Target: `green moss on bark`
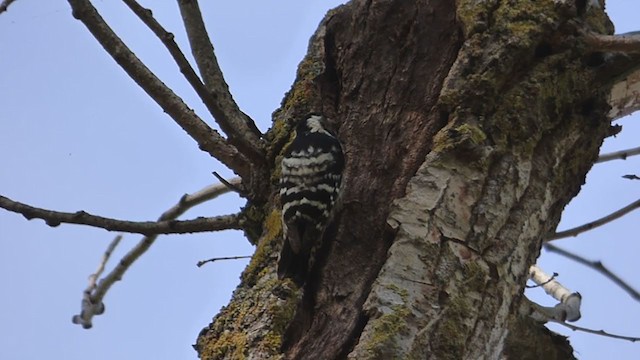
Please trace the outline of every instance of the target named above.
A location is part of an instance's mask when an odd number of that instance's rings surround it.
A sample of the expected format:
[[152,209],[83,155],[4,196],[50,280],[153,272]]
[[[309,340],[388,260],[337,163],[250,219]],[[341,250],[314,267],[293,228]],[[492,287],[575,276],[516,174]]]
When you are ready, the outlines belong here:
[[448,360],[455,360],[463,358],[463,351],[465,348],[466,337],[469,331],[468,319],[468,315],[474,312],[469,301],[464,294],[461,294],[449,300],[448,304],[439,324],[430,338],[431,349],[433,350],[432,358]]
[[477,261],[473,261],[464,264],[462,272],[462,278],[464,282],[465,286],[465,290],[469,292],[476,292],[479,294],[483,294],[488,278],[488,270],[484,267]]
[[395,341],[406,329],[405,325],[408,318],[411,314],[410,310],[405,304],[407,300],[407,290],[391,284],[384,287],[390,290],[401,299],[401,303],[390,306],[390,311],[372,320],[371,319],[372,329],[371,335],[367,340],[367,350],[369,357],[380,359],[401,359],[397,354]]
[[269,270],[268,265],[272,260],[271,258],[281,239],[282,228],[281,219],[281,213],[279,209],[275,209],[265,218],[263,230],[264,234],[249,264],[243,273],[241,278],[244,285],[249,287],[255,285],[258,279],[265,275],[264,272]]

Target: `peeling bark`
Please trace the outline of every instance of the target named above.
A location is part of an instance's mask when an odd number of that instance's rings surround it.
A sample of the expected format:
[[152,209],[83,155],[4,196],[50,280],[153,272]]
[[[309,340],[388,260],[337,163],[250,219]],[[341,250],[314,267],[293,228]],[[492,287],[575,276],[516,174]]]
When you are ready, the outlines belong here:
[[295,359],[461,359],[534,358],[530,348],[513,336],[532,333],[531,345],[550,347],[548,359],[573,359],[568,342],[517,313],[529,267],[539,255],[542,239],[556,228],[562,209],[579,190],[609,128],[609,86],[599,80],[598,68],[589,64],[589,53],[578,45],[576,24],[594,29],[607,29],[606,16],[579,8],[573,2],[535,1],[363,1],[355,0],[330,12],[310,42],[309,53],[298,68],[298,77],[275,117],[274,127],[267,135],[274,164],[273,183],[277,180],[279,153],[287,139],[293,119],[310,110],[321,111],[335,123],[346,157],[342,211],[325,235],[325,244],[303,290],[286,281],[278,281],[275,275],[275,260],[281,241],[278,205],[274,195],[266,205],[248,204],[256,219],[263,219],[257,251],[230,303],[199,336],[196,347],[202,359],[264,359],[281,357]]
[[611,90],[610,101],[612,108],[609,115],[613,119],[621,118],[634,112],[640,110],[640,70],[636,70],[620,81],[615,84]]

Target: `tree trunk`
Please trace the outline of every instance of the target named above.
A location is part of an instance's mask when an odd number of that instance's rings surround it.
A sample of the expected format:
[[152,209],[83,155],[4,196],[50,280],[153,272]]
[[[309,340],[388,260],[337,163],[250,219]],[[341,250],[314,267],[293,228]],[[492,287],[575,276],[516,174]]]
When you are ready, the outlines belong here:
[[[328,13],[311,40],[308,53],[267,137],[273,166],[271,201],[246,206],[248,237],[258,233],[256,252],[229,304],[199,336],[196,347],[202,359],[267,359],[280,356],[295,359],[537,359],[573,359],[569,343],[521,314],[520,310],[529,266],[536,261],[544,237],[555,229],[564,206],[579,190],[610,128],[607,101],[611,85],[597,82],[597,68],[577,36],[580,27],[607,34],[612,28],[602,10],[585,5],[586,1],[447,1],[355,0]],[[326,233],[324,245],[303,289],[276,278],[275,263],[282,240],[279,206],[275,189],[283,145],[288,141],[293,122],[309,111],[321,111],[334,123],[346,155],[342,209]]]

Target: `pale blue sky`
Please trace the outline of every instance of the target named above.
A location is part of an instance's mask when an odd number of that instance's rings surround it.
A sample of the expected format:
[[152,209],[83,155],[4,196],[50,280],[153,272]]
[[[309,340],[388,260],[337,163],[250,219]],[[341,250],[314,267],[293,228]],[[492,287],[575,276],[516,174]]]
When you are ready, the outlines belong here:
[[[72,19],[67,1],[17,1],[0,19],[0,193],[28,204],[67,211],[83,210],[121,219],[152,220],[177,201],[183,193],[195,191],[213,182],[213,169],[229,176],[141,91],[101,48],[80,22]],[[198,270],[196,261],[212,257],[250,254],[252,249],[239,232],[160,237],[154,246],[106,296],[106,314],[95,318],[93,329],[88,331],[71,323],[71,316],[77,313],[88,275],[93,272],[113,233],[69,224],[52,229],[39,220],[29,221],[15,214],[0,212],[0,359],[196,359],[192,345],[199,332],[228,300],[246,260],[210,264]],[[340,1],[202,1],[203,10],[223,71],[240,106],[266,131],[272,114],[295,78],[295,68],[306,52],[307,41],[325,12]],[[584,296],[583,316],[578,325],[640,337],[640,305],[596,273],[549,253],[539,261],[547,271],[560,273],[560,281]],[[640,173],[640,158],[597,165],[579,198],[571,205],[560,227],[567,228],[598,217],[640,198],[640,183],[619,178],[626,173]],[[162,46],[121,2],[96,1],[104,16],[143,60],[207,120],[211,120]],[[574,239],[560,241],[558,245],[602,261],[640,288],[636,275],[640,246],[635,238],[639,213]],[[640,345],[558,329],[570,336],[580,359],[640,359]],[[620,33],[639,29],[640,3],[620,0],[608,5]],[[154,5],[154,15],[185,44],[175,1],[145,1]],[[638,146],[639,116],[622,120],[624,130],[619,137],[607,141],[604,152]],[[188,213],[188,217],[236,212],[242,203],[230,194]],[[118,257],[140,238],[128,234],[114,257]],[[534,294],[539,300],[549,302],[545,297]]]

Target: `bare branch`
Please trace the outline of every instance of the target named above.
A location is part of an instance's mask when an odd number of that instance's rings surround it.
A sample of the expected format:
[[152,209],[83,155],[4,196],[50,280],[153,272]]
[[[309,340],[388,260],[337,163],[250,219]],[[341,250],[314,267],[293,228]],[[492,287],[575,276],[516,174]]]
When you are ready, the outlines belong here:
[[[159,220],[169,220],[174,219],[183,214],[187,210],[195,206],[218,197],[219,196],[228,193],[231,189],[225,184],[212,184],[192,194],[184,194],[177,205],[164,212]],[[239,177],[235,177],[227,182],[233,186],[239,186],[242,181]]]
[[253,256],[233,256],[231,257],[217,257],[205,260],[198,261],[196,265],[198,266],[196,267],[201,267],[207,263],[224,260],[233,260],[250,258]]
[[615,35],[605,35],[591,32],[585,34],[585,41],[591,50],[605,52],[613,52],[636,53],[640,52],[640,35],[635,33]]
[[606,216],[592,222],[570,229],[555,233],[545,240],[546,241],[556,240],[561,238],[574,237],[582,233],[593,229],[608,223],[619,218],[636,209],[640,206],[640,199]]
[[552,314],[547,311],[553,308],[544,307],[536,303],[525,297],[521,302],[518,310],[521,315],[532,317],[534,320],[545,323],[551,321],[559,324],[575,331],[581,331],[602,336],[615,338],[635,342],[640,340],[640,338],[613,334],[606,332],[603,330],[594,330],[577,326],[572,324],[567,323],[560,319],[555,319]]
[[584,39],[589,50],[602,56],[603,63],[598,70],[600,82],[612,86],[609,96],[609,103],[611,107],[609,115],[612,121],[630,114],[640,109],[640,32],[636,32],[616,35],[605,35],[588,32],[583,32]]
[[216,131],[210,127],[195,114],[182,100],[153,73],[145,66],[104,21],[97,11],[88,0],[68,0],[73,10],[73,16],[84,24],[103,47],[127,73],[162,109],[196,141],[201,149],[222,162],[246,180],[250,177],[251,166],[248,160],[235,147],[230,144]]
[[82,325],[84,329],[89,329],[93,326],[91,320],[94,315],[98,315],[104,313],[105,307],[101,300],[99,303],[92,303],[92,293],[97,289],[97,281],[104,270],[107,263],[113,251],[122,239],[122,235],[117,235],[108,246],[95,273],[89,276],[89,286],[84,290],[81,304],[82,312],[78,315],[74,315],[72,319],[72,323]]
[[43,219],[48,226],[55,227],[63,223],[85,225],[104,229],[109,231],[113,231],[144,234],[144,235],[155,234],[173,234],[215,231],[230,229],[241,229],[237,215],[228,215],[212,217],[200,217],[196,219],[180,221],[175,220],[135,222],[115,219],[98,216],[90,214],[84,211],[78,211],[74,213],[61,212],[34,207],[26,204],[14,201],[4,196],[0,196],[0,207],[13,212],[21,214],[27,219],[30,220],[34,218]]
[[634,112],[640,110],[640,68],[623,77],[612,86],[609,103],[612,107],[609,114],[612,120],[618,119],[633,113]]
[[593,269],[608,278],[628,293],[635,301],[640,301],[640,293],[619,277],[603,265],[601,261],[593,261],[548,243],[544,245],[546,250],[556,253]]
[[0,4],[0,14],[6,11],[7,11],[8,7],[16,0],[3,0]]
[[605,154],[599,156],[596,163],[600,163],[618,159],[625,160],[631,156],[640,155],[640,147],[635,147],[637,148],[633,148]]
[[634,337],[614,334],[606,332],[603,330],[594,330],[578,326],[564,322],[555,320],[551,320],[574,331],[580,331],[584,332],[617,339],[626,340],[633,342],[640,341],[640,337]]
[[[80,314],[73,317],[72,322],[81,325],[86,329],[91,328],[93,316],[102,314],[104,310],[103,299],[106,294],[114,283],[122,279],[122,277],[132,264],[151,247],[157,238],[158,234],[147,235],[121,259],[114,269],[95,286],[96,280],[102,272],[111,252],[115,247],[119,241],[120,235],[113,240],[104,255],[97,272],[90,277],[90,282],[89,287],[85,290],[82,301]],[[229,188],[221,184],[212,185],[192,194],[186,194],[182,196],[178,203],[166,211],[158,218],[158,222],[165,222],[174,220],[191,208],[197,205],[217,197],[225,193],[229,192]],[[239,184],[241,179],[235,178],[229,181],[234,184]]]
[[554,319],[564,321],[575,321],[579,320],[581,316],[580,311],[582,297],[579,293],[571,291],[555,279],[556,274],[551,277],[536,265],[532,265],[529,270],[529,278],[535,283],[544,289],[547,294],[551,296],[559,302],[556,306],[549,308],[538,305],[540,312],[545,314],[550,319]]
[[264,162],[264,151],[260,139],[261,133],[251,118],[239,109],[230,92],[216,58],[214,48],[207,32],[197,0],[178,0],[178,3],[192,51],[201,75],[215,106],[209,109],[224,132],[228,135],[230,143],[234,145],[255,163]]
[[[144,8],[134,0],[122,0],[126,5],[146,24],[163,43],[173,58],[182,73],[201,99],[209,111],[215,118],[224,132],[229,136],[228,141],[249,158],[257,163],[265,162],[264,152],[257,136],[251,132],[243,133],[239,132],[244,122],[237,121],[233,114],[227,114],[228,111],[235,111],[242,114],[234,102],[235,108],[224,106],[224,100],[233,102],[221,73],[219,80],[225,85],[216,87],[209,84],[206,88],[174,40],[174,35],[166,30],[153,16],[151,10]],[[215,91],[226,90],[226,94],[211,93],[208,89]]]

